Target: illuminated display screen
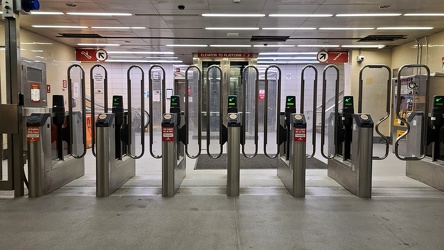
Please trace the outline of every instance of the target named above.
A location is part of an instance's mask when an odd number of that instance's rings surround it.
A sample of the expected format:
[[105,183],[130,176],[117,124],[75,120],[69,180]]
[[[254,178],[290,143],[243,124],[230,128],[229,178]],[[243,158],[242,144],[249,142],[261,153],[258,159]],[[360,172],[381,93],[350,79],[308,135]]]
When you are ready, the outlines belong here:
[[174,107],[178,107],[179,105],[179,96],[171,96],[171,106]]
[[121,96],[113,96],[113,106],[116,107],[123,107],[123,97]]
[[287,96],[286,99],[286,107],[295,107],[295,96]]
[[353,97],[351,96],[345,96],[344,99],[344,106],[353,106]]
[[444,96],[435,96],[434,99],[434,103],[436,107],[443,107],[444,105]]
[[237,97],[235,96],[229,96],[228,99],[228,106],[231,107],[231,106],[236,107],[237,105]]

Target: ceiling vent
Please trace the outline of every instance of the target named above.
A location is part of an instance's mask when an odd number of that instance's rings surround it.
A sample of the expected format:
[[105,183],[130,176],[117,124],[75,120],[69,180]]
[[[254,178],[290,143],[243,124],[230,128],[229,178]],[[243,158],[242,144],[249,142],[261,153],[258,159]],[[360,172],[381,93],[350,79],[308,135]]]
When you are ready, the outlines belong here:
[[68,38],[101,38],[103,37],[98,34],[87,34],[71,33],[60,33],[60,36],[57,37]]
[[401,39],[405,39],[408,37],[405,35],[370,35],[368,36],[363,38],[358,41],[359,42],[368,42],[385,41],[393,41]]
[[252,36],[250,41],[255,42],[285,42],[290,37],[288,36]]

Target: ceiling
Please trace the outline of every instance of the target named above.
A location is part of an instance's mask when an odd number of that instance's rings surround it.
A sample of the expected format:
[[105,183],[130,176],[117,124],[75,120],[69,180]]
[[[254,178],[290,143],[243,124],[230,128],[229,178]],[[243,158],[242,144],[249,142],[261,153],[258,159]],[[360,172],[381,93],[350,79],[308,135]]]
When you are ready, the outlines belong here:
[[[133,16],[100,16],[48,15],[21,15],[21,26],[26,29],[77,48],[79,43],[118,43],[120,47],[105,47],[109,51],[174,51],[175,55],[185,63],[192,63],[192,52],[313,52],[322,49],[317,47],[298,47],[298,45],[331,45],[382,44],[389,47],[398,45],[444,30],[444,17],[405,16],[377,17],[339,17],[335,14],[378,13],[444,13],[444,3],[440,0],[327,0],[240,0],[240,3],[235,3],[231,0],[133,0],[129,1],[115,0],[40,0],[40,11],[120,13],[131,13]],[[108,27],[145,27],[145,29],[112,30],[108,29],[80,29],[36,28],[31,25],[74,25]],[[166,47],[171,44],[232,45],[262,45],[266,43],[268,47],[230,48],[223,48],[206,47],[200,48]],[[368,42],[357,42],[368,35],[406,35],[405,39],[390,41]],[[202,17],[203,13],[236,13],[265,14],[265,17]],[[285,42],[250,42],[251,36],[289,36]],[[332,17],[270,17],[269,14],[332,14]],[[434,28],[430,30],[380,30],[375,28],[388,26],[402,27],[409,26],[422,27],[427,26]],[[97,34],[103,38],[64,38],[59,35],[63,33],[72,34]],[[205,27],[249,27],[260,28],[257,30],[206,30]],[[275,27],[316,28],[315,30],[264,30],[261,28],[277,28]],[[355,28],[359,27],[374,28],[369,30],[318,30],[325,27],[330,28]],[[295,47],[270,47],[273,45],[295,45]],[[227,36],[227,33],[238,33],[238,36]],[[183,5],[185,9],[179,10],[178,5]],[[391,6],[388,8],[379,8],[382,6]]]

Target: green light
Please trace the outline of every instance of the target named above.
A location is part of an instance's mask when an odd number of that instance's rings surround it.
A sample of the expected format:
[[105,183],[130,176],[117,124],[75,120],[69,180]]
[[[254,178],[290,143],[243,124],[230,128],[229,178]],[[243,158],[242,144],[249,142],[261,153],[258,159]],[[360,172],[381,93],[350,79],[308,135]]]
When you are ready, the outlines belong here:
[[439,96],[435,97],[435,106],[444,106],[444,97],[442,96]]
[[289,107],[294,107],[295,105],[295,97],[293,96],[287,96],[286,99],[286,106]]

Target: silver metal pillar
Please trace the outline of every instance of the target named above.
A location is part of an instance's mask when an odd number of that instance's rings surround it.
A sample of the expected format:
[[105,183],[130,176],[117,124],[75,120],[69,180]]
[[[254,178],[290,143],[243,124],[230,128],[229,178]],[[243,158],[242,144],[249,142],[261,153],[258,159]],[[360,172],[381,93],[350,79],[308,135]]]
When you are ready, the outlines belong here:
[[177,163],[177,145],[178,141],[177,124],[177,114],[173,113],[167,113],[163,115],[162,126],[162,197],[173,197],[175,194],[175,170]]
[[114,166],[116,160],[115,153],[115,131],[114,133],[115,126],[113,121],[111,126],[103,127],[97,127],[97,139],[96,143],[97,147],[96,166],[96,197],[106,197],[110,196],[111,192],[111,177],[111,170]]
[[356,116],[360,116],[361,120],[362,118],[369,119],[369,115],[354,115],[353,126],[354,128],[352,134],[352,152],[351,156],[352,160],[352,168],[356,168],[357,188],[357,196],[361,198],[371,198],[372,186],[372,166],[373,144],[373,126],[367,127],[358,126]]
[[232,197],[239,196],[240,176],[240,127],[233,127],[229,126],[228,129],[227,155],[227,195]]
[[[291,150],[292,154],[290,158],[290,167],[293,171],[293,191],[292,195],[295,197],[305,197],[305,190],[306,168],[306,141],[298,141],[292,140],[291,146]],[[292,137],[288,139],[293,139]]]
[[44,176],[45,172],[44,165],[44,159],[42,145],[43,142],[41,140],[37,142],[28,142],[28,165],[29,187],[29,197],[33,198],[36,197],[40,197],[44,195]]

